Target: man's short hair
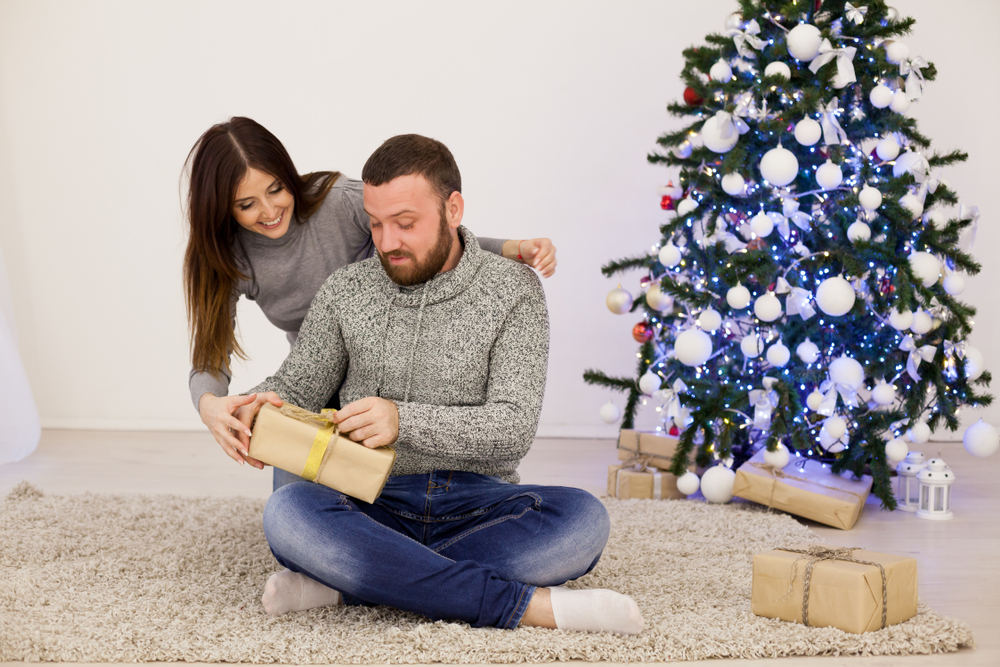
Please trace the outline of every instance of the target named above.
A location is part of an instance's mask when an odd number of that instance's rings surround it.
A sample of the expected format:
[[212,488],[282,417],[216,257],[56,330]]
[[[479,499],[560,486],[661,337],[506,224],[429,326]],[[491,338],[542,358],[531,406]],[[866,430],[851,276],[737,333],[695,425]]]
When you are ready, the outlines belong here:
[[396,135],[387,140],[369,157],[362,170],[362,179],[364,183],[374,186],[380,186],[398,177],[415,174],[422,175],[431,185],[440,196],[442,209],[453,191],[461,192],[461,176],[453,155],[443,143],[434,139],[414,134]]

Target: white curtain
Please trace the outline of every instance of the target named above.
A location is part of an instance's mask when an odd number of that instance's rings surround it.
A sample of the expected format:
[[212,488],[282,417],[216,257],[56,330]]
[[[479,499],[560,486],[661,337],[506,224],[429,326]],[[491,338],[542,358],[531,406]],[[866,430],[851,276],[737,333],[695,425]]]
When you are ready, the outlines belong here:
[[2,249],[0,247],[0,464],[18,461],[29,455],[37,446],[40,436],[40,426],[38,413],[18,349],[11,305],[11,294],[8,276],[4,263]]

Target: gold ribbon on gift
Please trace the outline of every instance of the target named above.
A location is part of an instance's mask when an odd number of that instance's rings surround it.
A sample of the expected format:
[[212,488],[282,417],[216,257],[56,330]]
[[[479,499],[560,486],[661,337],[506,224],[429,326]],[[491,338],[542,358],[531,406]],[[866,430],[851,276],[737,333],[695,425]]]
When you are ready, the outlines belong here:
[[830,548],[820,545],[810,545],[806,549],[778,548],[779,551],[803,554],[806,558],[797,559],[792,563],[789,576],[789,590],[783,599],[787,599],[793,593],[798,563],[802,560],[807,560],[803,581],[802,625],[808,626],[808,609],[812,571],[815,565],[822,561],[830,561],[839,560],[878,567],[881,574],[882,584],[882,603],[881,630],[887,626],[887,578],[883,565],[877,562],[860,560],[853,557],[853,551],[861,549],[857,547]]
[[318,476],[323,464],[332,450],[328,447],[332,439],[336,443],[336,438],[339,434],[339,427],[330,419],[337,411],[330,409],[323,409],[319,416],[306,410],[286,403],[281,409],[282,413],[290,417],[303,421],[320,424],[322,428],[317,432],[302,472],[300,476],[307,481],[314,482]]
[[[839,492],[855,496],[863,502],[866,502],[866,497],[854,492],[841,488],[820,483],[814,480],[785,473],[783,468],[778,468],[769,464],[765,464],[754,462],[750,462],[750,466],[769,472],[776,479],[791,479],[802,482]],[[773,506],[774,502],[775,485],[772,485],[768,506]]]

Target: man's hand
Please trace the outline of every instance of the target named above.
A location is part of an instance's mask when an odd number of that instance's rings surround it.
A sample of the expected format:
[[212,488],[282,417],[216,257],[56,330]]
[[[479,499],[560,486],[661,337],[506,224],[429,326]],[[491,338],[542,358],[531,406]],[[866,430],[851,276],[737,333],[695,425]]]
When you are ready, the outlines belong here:
[[[284,401],[274,392],[266,392],[261,394],[252,394],[246,397],[252,400],[238,408],[234,416],[242,424],[242,430],[237,432],[240,442],[239,456],[258,469],[264,469],[264,463],[248,456],[250,437],[250,428],[255,417],[263,404],[270,403],[280,408]],[[239,460],[236,456],[232,458]]]
[[372,449],[394,444],[399,436],[399,416],[397,407],[394,402],[379,397],[367,397],[351,403],[338,410],[332,420],[339,425],[340,432],[352,440]]
[[549,238],[526,239],[518,243],[522,262],[538,271],[545,278],[551,277],[554,273],[557,265],[556,254],[556,249]]

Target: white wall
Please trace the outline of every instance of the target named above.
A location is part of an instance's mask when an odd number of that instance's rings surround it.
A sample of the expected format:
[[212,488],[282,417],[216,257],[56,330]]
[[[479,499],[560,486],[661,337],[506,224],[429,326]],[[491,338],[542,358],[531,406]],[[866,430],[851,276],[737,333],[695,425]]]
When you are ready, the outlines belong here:
[[[645,250],[655,241],[662,217],[655,188],[672,174],[644,160],[659,133],[679,126],[663,108],[681,95],[681,49],[718,30],[736,3],[729,0],[676,1],[332,2],[5,0],[0,8],[0,239],[10,278],[22,354],[45,425],[148,428],[198,427],[187,393],[187,342],[181,285],[181,261],[185,241],[179,193],[180,168],[191,145],[205,128],[232,115],[249,115],[282,139],[301,171],[335,168],[356,177],[369,153],[390,135],[414,131],[441,139],[454,151],[464,175],[468,226],[479,235],[504,237],[551,236],[559,248],[560,270],[545,284],[552,321],[552,348],[542,434],[612,434],[596,415],[609,394],[582,384],[585,367],[631,374],[636,356],[630,331],[637,317],[610,315],[603,300],[615,283],[598,272],[605,261]],[[897,1],[898,8],[918,19],[912,49],[937,64],[940,75],[913,112],[938,149],[962,148],[971,160],[945,174],[967,203],[980,205],[983,219],[975,250],[985,267],[965,294],[981,310],[973,340],[994,370],[1000,358],[991,344],[999,323],[990,294],[1000,282],[1000,269],[990,260],[1000,241],[996,227],[998,75],[987,48],[1000,21],[1000,2]],[[275,369],[288,350],[283,338],[252,306],[240,310],[244,340],[253,360],[237,373],[234,387],[242,390]],[[622,282],[633,289],[640,277],[635,273]],[[984,414],[1000,424],[1000,407]]]

